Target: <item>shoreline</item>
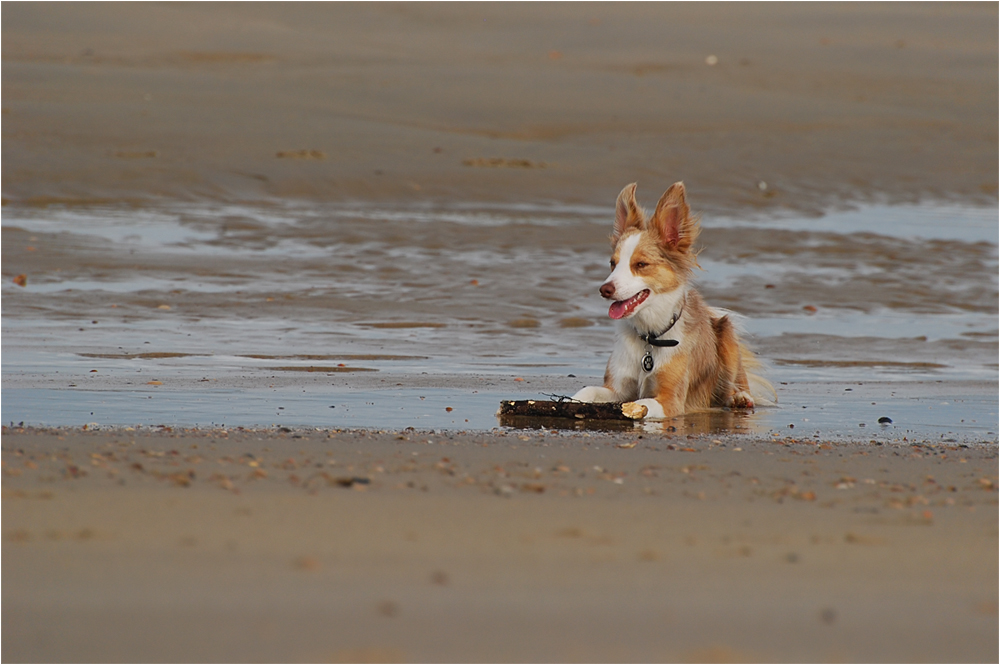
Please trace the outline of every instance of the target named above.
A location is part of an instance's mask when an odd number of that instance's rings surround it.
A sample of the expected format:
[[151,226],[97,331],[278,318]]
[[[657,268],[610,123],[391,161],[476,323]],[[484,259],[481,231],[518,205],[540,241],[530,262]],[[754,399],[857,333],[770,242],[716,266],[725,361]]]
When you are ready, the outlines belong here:
[[[21,371],[4,374],[5,427],[20,422],[35,427],[89,427],[119,431],[130,427],[145,431],[160,426],[195,430],[219,428],[319,430],[402,430],[410,426],[420,430],[478,433],[512,429],[556,429],[563,432],[617,430],[663,435],[675,433],[741,438],[788,438],[886,444],[927,443],[997,445],[996,385],[988,380],[937,379],[934,375],[864,376],[856,369],[821,370],[817,375],[768,373],[778,393],[778,404],[743,413],[721,409],[686,415],[668,421],[622,422],[497,418],[500,402],[511,399],[550,400],[601,380],[596,367],[587,372],[570,365],[556,374],[553,367],[496,367],[493,372],[423,371],[393,366],[401,360],[366,360],[363,365],[380,371],[347,372],[313,371],[276,371],[267,367],[229,368],[210,363],[172,366],[159,359],[101,358],[80,359],[60,371]],[[335,361],[305,360],[303,367]]]

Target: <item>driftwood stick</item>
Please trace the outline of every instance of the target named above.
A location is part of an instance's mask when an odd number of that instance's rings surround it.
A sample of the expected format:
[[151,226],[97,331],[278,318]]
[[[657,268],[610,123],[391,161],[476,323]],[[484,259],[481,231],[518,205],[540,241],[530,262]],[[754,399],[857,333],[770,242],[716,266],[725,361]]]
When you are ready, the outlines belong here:
[[633,420],[622,414],[622,403],[589,403],[566,401],[525,400],[503,400],[500,405],[499,416],[517,416],[551,418],[564,418],[580,420],[608,420],[629,421]]

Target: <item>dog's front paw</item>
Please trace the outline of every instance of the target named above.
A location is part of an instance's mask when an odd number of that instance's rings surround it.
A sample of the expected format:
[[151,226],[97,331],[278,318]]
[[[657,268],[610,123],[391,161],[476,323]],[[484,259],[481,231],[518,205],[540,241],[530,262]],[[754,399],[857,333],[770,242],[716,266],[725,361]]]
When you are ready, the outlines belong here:
[[578,402],[597,403],[617,402],[616,396],[613,391],[605,387],[589,386],[577,392],[571,399]]
[[648,412],[647,406],[636,402],[623,403],[621,408],[623,415],[629,418],[637,420],[645,418]]
[[664,408],[658,400],[651,398],[646,398],[626,403],[622,405],[622,411],[625,416],[633,419],[662,420],[668,417],[665,412]]
[[747,409],[751,410],[755,408],[755,403],[751,395],[745,391],[741,391],[733,394],[731,402],[731,408],[740,409]]

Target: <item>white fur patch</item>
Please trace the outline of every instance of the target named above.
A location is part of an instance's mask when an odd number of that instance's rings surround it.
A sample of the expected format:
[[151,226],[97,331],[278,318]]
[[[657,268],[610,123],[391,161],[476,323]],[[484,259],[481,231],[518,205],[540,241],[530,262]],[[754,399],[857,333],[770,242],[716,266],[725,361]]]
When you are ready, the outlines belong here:
[[614,299],[619,301],[629,299],[648,287],[643,280],[632,273],[631,268],[631,258],[640,240],[640,233],[633,233],[625,238],[621,244],[618,263],[605,282],[613,285],[615,289]]
[[659,293],[641,277],[631,271],[631,258],[642,237],[642,231],[627,236],[621,243],[618,263],[605,282],[613,285],[615,289],[614,299],[619,301],[628,299],[646,289],[650,290],[650,296],[635,308],[634,312],[625,319],[641,334],[662,331],[678,308],[686,293],[686,286],[682,286],[670,292]]
[[582,389],[572,396],[572,400],[589,403],[608,403],[618,401],[616,394],[611,390],[604,387],[593,386],[589,386]]

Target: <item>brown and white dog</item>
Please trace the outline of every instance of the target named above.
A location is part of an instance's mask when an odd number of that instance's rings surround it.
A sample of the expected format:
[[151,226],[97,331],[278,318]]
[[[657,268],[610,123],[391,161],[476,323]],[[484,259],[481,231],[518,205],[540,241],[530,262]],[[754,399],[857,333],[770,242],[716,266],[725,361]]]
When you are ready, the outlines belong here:
[[660,199],[651,217],[636,204],[634,182],[623,189],[617,200],[612,245],[611,274],[599,289],[602,296],[610,301],[609,316],[619,322],[616,341],[606,369],[603,387],[584,387],[572,399],[585,402],[623,402],[623,412],[630,418],[664,419],[714,407],[751,409],[756,405],[751,393],[751,382],[767,391],[768,382],[747,372],[747,368],[758,366],[752,354],[740,341],[728,311],[707,306],[698,292],[688,284],[694,268],[698,266],[694,244],[700,232],[698,220],[690,214],[682,182],[673,184]]

